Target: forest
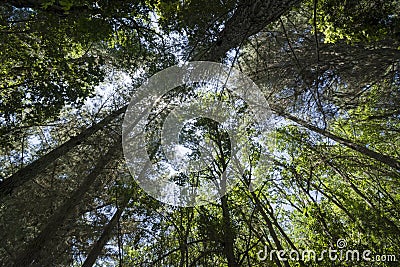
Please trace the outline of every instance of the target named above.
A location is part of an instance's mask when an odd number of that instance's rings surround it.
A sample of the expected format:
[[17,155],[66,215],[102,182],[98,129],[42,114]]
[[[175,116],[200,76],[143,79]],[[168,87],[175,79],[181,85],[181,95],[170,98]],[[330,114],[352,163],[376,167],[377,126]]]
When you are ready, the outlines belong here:
[[2,0],[0,4],[0,266],[15,267],[34,266],[203,267],[276,266],[400,266],[400,2],[395,0],[106,0]]

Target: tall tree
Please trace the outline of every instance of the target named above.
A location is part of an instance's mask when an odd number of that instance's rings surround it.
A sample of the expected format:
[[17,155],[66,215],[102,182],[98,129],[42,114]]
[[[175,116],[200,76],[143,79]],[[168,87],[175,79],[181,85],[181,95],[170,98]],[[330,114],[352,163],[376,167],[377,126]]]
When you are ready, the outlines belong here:
[[[388,260],[381,266],[396,266],[395,257],[400,247],[399,232],[399,101],[398,3],[394,1],[258,1],[254,0],[204,1],[41,1],[8,1],[0,6],[0,44],[9,55],[2,53],[0,86],[1,132],[0,161],[2,165],[0,185],[0,264],[6,266],[92,266],[96,264],[115,266],[308,266],[355,265],[355,261],[333,261],[327,256],[319,260],[295,258],[304,251],[313,250],[318,258],[328,248],[335,249],[344,239],[348,250],[371,251],[373,257],[384,254]],[[236,157],[231,155],[231,141],[223,125],[206,118],[197,118],[187,123],[179,132],[181,145],[191,150],[190,159],[199,159],[201,142],[213,144],[211,163],[201,171],[170,176],[179,185],[209,179],[223,192],[230,186],[230,192],[214,203],[200,207],[184,208],[165,205],[151,198],[133,181],[120,156],[120,146],[113,137],[121,133],[121,117],[131,96],[147,77],[182,60],[207,60],[228,63],[249,75],[260,87],[275,113],[276,130],[261,138],[261,126],[243,119],[243,140],[249,145]],[[190,87],[178,87],[158,100],[144,129],[147,149],[153,162],[165,163],[166,159],[160,138],[164,120],[176,106],[194,98]],[[230,94],[214,92],[205,96],[229,102],[241,117],[252,116],[245,101]],[[224,171],[235,161],[241,161],[237,172],[240,184],[230,185]],[[132,87],[121,89],[117,81],[105,85],[103,78],[122,74],[125,80],[132,80]],[[110,99],[87,98],[102,90]]]

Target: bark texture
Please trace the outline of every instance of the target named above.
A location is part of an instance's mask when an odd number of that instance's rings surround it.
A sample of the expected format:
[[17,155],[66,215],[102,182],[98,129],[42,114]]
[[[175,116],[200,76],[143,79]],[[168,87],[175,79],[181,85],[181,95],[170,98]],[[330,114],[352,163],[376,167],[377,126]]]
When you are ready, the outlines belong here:
[[231,18],[227,21],[224,29],[219,34],[216,41],[212,44],[206,52],[195,57],[199,59],[211,61],[218,61],[222,59],[230,49],[238,47],[249,37],[259,32],[270,23],[271,23],[279,19],[281,15],[288,11],[301,0],[284,0],[280,1],[276,0],[243,0],[239,2],[237,9]]
[[85,141],[89,137],[101,129],[115,119],[120,115],[126,111],[127,105],[115,111],[106,117],[98,123],[86,129],[82,132],[56,148],[52,150],[45,155],[34,161],[25,167],[19,170],[11,176],[0,182],[0,200],[8,195],[11,195],[12,191],[20,186],[36,177],[39,174],[44,172],[48,166],[49,166],[53,163],[59,158],[64,155],[71,150]]
[[13,266],[17,267],[26,266],[34,266],[40,263],[41,253],[43,249],[55,235],[58,230],[72,214],[83,198],[105,167],[113,158],[117,151],[119,151],[121,145],[118,141],[97,163],[93,170],[87,175],[79,187],[74,192],[72,196],[64,202],[48,220],[47,224],[35,238],[30,242],[28,244],[27,248],[19,254],[15,261]]

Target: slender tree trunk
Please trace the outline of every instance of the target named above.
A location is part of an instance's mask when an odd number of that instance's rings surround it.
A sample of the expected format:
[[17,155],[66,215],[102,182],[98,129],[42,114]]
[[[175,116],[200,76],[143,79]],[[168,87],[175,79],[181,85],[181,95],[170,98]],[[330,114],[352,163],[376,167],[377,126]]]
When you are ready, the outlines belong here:
[[85,261],[82,266],[83,267],[90,267],[94,265],[97,259],[101,253],[104,247],[110,238],[111,238],[113,229],[115,228],[123,213],[123,212],[127,206],[131,197],[126,195],[121,204],[117,210],[114,214],[110,221],[106,224],[100,237],[94,244]]
[[[297,247],[294,244],[279,225],[278,222],[272,212],[265,208],[259,197],[255,193],[254,191],[250,191],[250,197],[266,223],[269,231],[274,242],[278,250],[284,250],[283,247],[273,226],[275,225],[292,248],[294,250],[298,251]],[[251,188],[251,175],[246,182],[246,179],[242,179],[242,183],[244,184],[246,188]],[[284,267],[290,267],[290,265],[287,261],[283,261]],[[280,260],[274,257],[274,259],[280,266]],[[304,266],[304,262],[300,260],[300,266]],[[275,162],[280,163],[276,159],[270,158]],[[266,200],[269,207],[271,206],[268,200]],[[237,166],[241,166],[240,163],[236,163]],[[241,173],[244,173],[244,170],[242,168]],[[274,222],[271,221],[270,216],[274,221]],[[233,159],[236,160],[238,159]]]
[[224,233],[223,237],[224,239],[224,253],[227,259],[229,267],[238,267],[238,262],[235,255],[234,250],[234,240],[235,236],[232,230],[231,218],[230,215],[227,196],[226,195],[221,198],[221,204],[223,217]]
[[[281,251],[285,250],[284,249],[273,226],[273,224],[270,219],[263,206],[260,200],[255,194],[254,192],[251,192],[252,197],[255,202],[256,205],[261,214],[261,215],[266,223],[270,234],[277,248],[277,250]],[[283,261],[284,266],[286,267],[290,267],[290,265],[287,261]]]
[[320,158],[329,166],[340,176],[345,180],[356,194],[363,200],[364,200],[367,205],[375,212],[381,216],[384,221],[388,223],[397,234],[400,234],[400,230],[396,223],[389,219],[385,214],[381,214],[381,213],[378,207],[369,199],[367,195],[366,195],[354,184],[352,180],[345,171],[342,171],[333,164],[322,155],[320,155]]
[[[180,208],[180,222],[179,226],[180,230],[179,236],[180,258],[180,262],[179,267],[189,266],[189,261],[188,240],[193,217],[194,216],[193,209],[191,208],[182,208],[184,207]],[[185,228],[183,219],[187,217],[186,226]]]
[[355,143],[350,140],[338,136],[328,131],[319,128],[301,119],[286,113],[280,112],[275,109],[277,113],[285,118],[297,123],[306,128],[314,132],[318,133],[335,141],[362,154],[363,154],[397,170],[400,171],[400,162],[393,158],[389,156],[376,152],[361,145]]
[[74,191],[73,195],[60,206],[57,210],[49,219],[46,225],[37,236],[30,242],[25,250],[19,254],[14,263],[14,267],[28,266],[36,264],[41,261],[40,260],[42,250],[55,235],[58,229],[62,226],[66,219],[70,217],[76,207],[82,200],[84,196],[108,163],[112,160],[117,151],[119,151],[121,146],[120,142],[117,142],[97,163],[95,167],[84,180],[78,188]]
[[[272,251],[274,249],[271,242],[267,236],[258,232],[252,224],[252,223],[247,220],[244,220],[248,226],[249,227],[249,231],[253,232],[257,237],[261,243],[265,246],[266,251],[263,252],[267,254],[268,254],[268,251]],[[278,267],[282,267],[281,261],[278,258],[275,252],[272,255],[272,259],[276,264]],[[247,215],[243,212],[245,211],[239,209],[239,211],[244,219]],[[258,206],[255,206],[255,209],[258,209]],[[265,257],[268,258],[268,257],[269,256]]]
[[[278,221],[275,215],[274,214],[272,206],[270,202],[268,201],[267,196],[266,196],[262,193],[261,193],[268,207],[260,206],[258,207],[264,209],[268,214],[271,219],[273,224],[276,227],[283,237],[293,250],[300,252],[281,226],[280,226]],[[258,197],[254,192],[250,192],[253,197],[254,198]],[[299,262],[301,266],[305,266],[303,261],[301,260],[299,260]]]
[[[92,266],[100,255],[102,251],[103,248],[108,241],[111,237],[112,229],[116,226],[118,221],[124,210],[128,204],[131,198],[131,196],[127,196],[123,199],[122,203],[110,221],[104,228],[103,232],[99,239],[97,240],[92,249],[89,253],[83,265],[83,266],[87,267],[88,266]],[[147,162],[143,169],[141,171],[139,175],[139,180],[143,179],[147,171],[151,164],[151,163]]]
[[19,170],[8,178],[0,182],[0,200],[6,196],[11,194],[13,190],[21,186],[25,183],[31,180],[39,174],[44,172],[48,166],[49,166],[53,163],[59,158],[64,155],[72,149],[79,145],[83,142],[89,137],[101,129],[120,115],[126,111],[127,105],[115,111],[106,117],[98,123],[86,129],[82,132],[56,148],[49,152],[45,155],[34,161],[25,167]]
[[213,163],[218,166],[218,170],[215,174],[216,176],[216,180],[220,179],[220,187],[221,203],[223,226],[224,227],[223,234],[223,253],[224,253],[228,263],[228,267],[235,267],[239,266],[238,261],[235,255],[234,247],[235,239],[235,234],[233,230],[232,222],[228,202],[228,198],[226,194],[227,186],[227,182],[226,171],[229,163],[228,156],[224,150],[223,140],[225,136],[218,130],[218,124],[214,123],[212,127],[213,127],[213,137],[211,138],[215,143],[217,147],[217,156]]

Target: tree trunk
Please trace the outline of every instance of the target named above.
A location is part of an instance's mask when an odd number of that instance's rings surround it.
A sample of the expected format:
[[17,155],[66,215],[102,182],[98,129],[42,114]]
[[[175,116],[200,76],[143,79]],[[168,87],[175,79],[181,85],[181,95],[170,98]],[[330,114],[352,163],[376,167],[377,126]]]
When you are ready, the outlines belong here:
[[227,259],[228,263],[228,267],[238,267],[238,262],[235,255],[234,250],[234,240],[235,236],[232,230],[232,227],[230,215],[227,196],[226,195],[221,198],[221,204],[223,217],[224,233],[223,237],[224,239],[224,253]]
[[105,245],[111,237],[112,235],[112,231],[117,224],[123,212],[128,204],[131,197],[125,196],[120,206],[114,214],[110,221],[106,224],[100,237],[94,244],[85,261],[82,266],[83,267],[90,267],[94,265],[98,257],[101,253]]
[[72,214],[76,207],[81,201],[91,186],[107,164],[111,161],[116,152],[120,150],[121,145],[118,141],[97,163],[95,167],[74,192],[72,196],[61,205],[57,210],[49,219],[46,225],[38,235],[38,236],[31,241],[28,246],[23,252],[19,254],[14,263],[14,267],[29,266],[40,262],[41,253],[46,244],[54,237],[57,231],[63,224],[68,217]]
[[216,41],[210,46],[206,52],[197,54],[194,58],[210,61],[220,61],[230,49],[238,47],[249,37],[259,32],[270,23],[276,21],[283,14],[291,9],[295,5],[301,1],[299,0],[240,0],[237,9],[231,18],[226,22],[225,27],[218,35]]
[[[101,253],[103,248],[107,242],[111,237],[111,233],[113,228],[116,226],[118,221],[124,210],[128,204],[131,198],[131,196],[126,196],[122,202],[122,203],[110,221],[104,228],[103,232],[99,239],[97,240],[84,263],[83,266],[88,267],[86,266],[91,266],[94,264]],[[143,179],[147,171],[151,164],[151,163],[147,162],[146,164],[139,174],[139,180]]]
[[306,128],[314,132],[318,133],[335,141],[362,154],[363,154],[397,170],[400,171],[400,162],[395,159],[391,157],[374,151],[369,149],[364,146],[355,143],[350,140],[338,136],[323,129],[321,129],[301,119],[286,113],[280,112],[274,109],[277,113],[285,118],[297,123]]
[[86,129],[82,132],[56,148],[49,152],[45,155],[34,161],[25,167],[19,170],[8,178],[0,182],[0,200],[6,196],[11,194],[13,190],[21,186],[25,183],[31,180],[39,174],[44,172],[48,166],[49,166],[53,163],[59,158],[64,155],[68,152],[75,147],[79,145],[83,142],[89,137],[101,129],[120,115],[126,111],[127,105],[110,114],[98,123]]
[[[256,195],[254,192],[251,192],[252,199],[253,199],[261,215],[266,223],[270,234],[275,244],[278,251],[283,251],[284,249],[273,226],[273,224],[271,221],[264,208],[263,205],[260,200]],[[283,261],[284,266],[286,267],[290,267],[290,264],[287,262],[289,261]]]

